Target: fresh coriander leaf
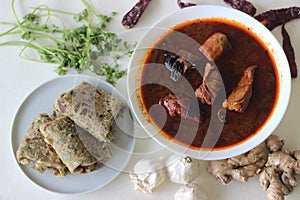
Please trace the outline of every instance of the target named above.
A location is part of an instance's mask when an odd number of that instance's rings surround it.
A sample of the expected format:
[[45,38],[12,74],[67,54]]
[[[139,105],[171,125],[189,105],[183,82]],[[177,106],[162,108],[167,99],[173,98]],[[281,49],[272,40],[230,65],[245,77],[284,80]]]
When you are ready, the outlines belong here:
[[[29,13],[24,16],[21,21],[18,17],[14,8],[15,0],[12,0],[12,6],[13,14],[16,20],[16,23],[2,23],[2,25],[7,25],[11,27],[3,33],[0,33],[0,37],[4,37],[10,35],[18,35],[23,41],[13,41],[0,43],[0,46],[23,46],[20,56],[29,60],[50,63],[57,65],[56,72],[60,75],[66,74],[68,69],[74,69],[79,73],[86,69],[98,75],[106,77],[106,81],[114,85],[118,79],[125,75],[125,70],[119,70],[118,60],[125,55],[129,55],[129,52],[134,48],[126,42],[124,42],[114,33],[104,30],[116,14],[114,11],[110,16],[100,14],[96,14],[94,7],[90,1],[82,1],[84,8],[81,12],[76,14],[61,10],[51,9],[45,4],[40,5],[36,7]],[[72,16],[76,22],[80,22],[77,27],[68,27],[61,16]],[[24,51],[30,49],[36,51],[39,55],[39,60],[27,56],[23,56]],[[100,58],[103,56],[107,57],[111,60],[110,64]]]
[[88,9],[84,9],[83,11],[77,14],[73,17],[76,22],[81,22],[79,21],[87,20],[89,14],[87,10]]

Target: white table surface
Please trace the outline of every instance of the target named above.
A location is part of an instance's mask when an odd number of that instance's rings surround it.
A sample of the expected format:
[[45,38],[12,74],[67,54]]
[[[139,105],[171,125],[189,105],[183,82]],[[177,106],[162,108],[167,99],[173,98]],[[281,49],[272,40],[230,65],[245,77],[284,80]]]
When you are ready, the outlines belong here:
[[[136,134],[138,135],[135,148],[131,159],[125,170],[116,179],[97,191],[78,196],[69,196],[52,193],[38,187],[31,183],[23,174],[19,168],[12,154],[10,141],[11,133],[11,126],[16,112],[19,106],[28,94],[41,84],[53,78],[58,76],[54,71],[55,66],[51,65],[35,63],[21,59],[18,55],[20,47],[0,47],[0,143],[0,200],[35,200],[39,199],[50,200],[73,200],[114,199],[118,200],[137,199],[173,199],[174,194],[178,189],[181,186],[167,181],[161,186],[155,190],[153,194],[144,194],[133,189],[133,185],[130,181],[128,174],[137,160],[144,157],[155,157],[157,152],[168,153],[163,149],[144,133],[143,129],[137,126]],[[120,34],[121,37],[131,37],[131,39],[138,40],[144,31],[159,19],[179,9],[175,0],[153,0],[135,28],[123,35],[124,29],[120,23],[122,16],[135,4],[136,0],[92,0],[99,13],[108,14],[113,11],[119,12],[108,29]],[[200,177],[196,180],[210,199],[213,200],[266,199],[265,194],[258,182],[258,178],[252,178],[246,183],[237,183],[233,181],[228,186],[224,186],[219,182],[213,179],[206,171],[206,162],[202,161],[202,168]],[[286,114],[283,120],[275,132],[286,140],[286,147],[290,149],[300,149],[300,127],[299,118],[300,108],[299,104],[300,100],[300,78],[292,80],[292,90],[290,103]],[[53,0],[38,1],[28,0],[16,0],[16,9],[20,17],[24,15],[30,6],[35,6],[41,3],[47,3],[50,7],[68,10],[76,12],[81,11],[81,5],[79,0],[67,0],[63,1]],[[250,0],[258,8],[258,13],[273,8],[279,8],[291,6],[300,6],[300,0]],[[300,67],[300,19],[291,22],[286,25],[294,47],[296,55],[296,61]],[[13,21],[10,2],[6,0],[0,0],[0,21]],[[199,4],[213,4],[226,6],[222,0],[193,0]],[[291,200],[300,199],[300,186],[298,186],[291,195],[285,199]],[[281,40],[280,27],[272,31],[281,44]],[[121,82],[118,86],[123,93],[127,90]],[[124,60],[121,67],[126,68],[128,65],[128,60]],[[0,30],[2,33],[5,29],[0,25]],[[5,42],[1,37],[0,42]],[[297,177],[300,182],[300,176]],[[126,83],[124,79],[122,83]]]

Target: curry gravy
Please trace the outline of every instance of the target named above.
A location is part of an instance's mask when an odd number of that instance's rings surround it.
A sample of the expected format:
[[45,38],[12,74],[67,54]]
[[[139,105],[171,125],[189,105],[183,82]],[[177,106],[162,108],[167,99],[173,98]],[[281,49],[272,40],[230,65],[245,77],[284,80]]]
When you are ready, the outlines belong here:
[[[267,120],[275,104],[277,98],[278,82],[278,77],[273,59],[270,53],[260,40],[255,36],[245,27],[235,22],[217,18],[215,19],[193,20],[179,25],[164,35],[147,54],[142,70],[141,84],[140,88],[142,104],[146,109],[151,120],[161,131],[161,134],[177,142],[195,149],[204,148],[225,148],[241,142],[254,135],[257,131]],[[226,123],[222,124],[216,117],[216,112],[221,106],[222,102],[217,102],[212,106],[207,105],[196,100],[194,101],[201,112],[203,116],[203,122],[199,123],[178,117],[171,117],[159,106],[153,106],[158,104],[159,100],[170,93],[181,94],[195,98],[194,91],[202,82],[203,69],[207,60],[200,54],[198,48],[209,36],[216,32],[222,32],[227,36],[232,46],[231,50],[217,60],[216,64],[223,78],[226,94],[229,95],[237,84],[243,74],[243,70],[250,65],[257,65],[258,67],[255,72],[252,97],[247,108],[243,113],[239,113],[232,111],[226,111]],[[197,69],[188,71],[180,81],[175,82],[170,79],[170,73],[163,64],[165,59],[165,52],[177,52],[182,49],[191,52],[196,55],[199,55],[199,61],[197,64]],[[203,143],[205,137],[207,142]],[[186,40],[187,36],[191,39]]]

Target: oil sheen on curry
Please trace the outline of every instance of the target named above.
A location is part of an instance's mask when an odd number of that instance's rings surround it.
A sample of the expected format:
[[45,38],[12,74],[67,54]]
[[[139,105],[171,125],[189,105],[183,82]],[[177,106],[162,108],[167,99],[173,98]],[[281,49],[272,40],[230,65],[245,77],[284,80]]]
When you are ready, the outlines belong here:
[[278,82],[278,77],[271,54],[259,39],[255,36],[245,27],[235,22],[217,18],[191,21],[178,25],[164,35],[147,53],[143,64],[140,89],[141,101],[151,120],[161,131],[163,135],[193,149],[204,149],[208,148],[219,149],[228,147],[244,141],[254,135],[268,119],[272,111],[277,98]]

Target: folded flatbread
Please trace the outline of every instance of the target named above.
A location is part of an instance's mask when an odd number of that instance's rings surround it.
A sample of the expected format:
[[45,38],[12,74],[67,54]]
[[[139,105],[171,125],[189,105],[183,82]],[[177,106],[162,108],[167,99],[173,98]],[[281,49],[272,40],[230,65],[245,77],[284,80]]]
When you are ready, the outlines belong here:
[[42,173],[47,169],[48,169],[55,175],[61,176],[65,176],[67,172],[67,168],[62,162],[53,148],[48,144],[44,140],[44,138],[39,129],[42,124],[52,121],[51,117],[44,113],[40,114],[35,118],[27,132],[16,153],[16,155],[18,162],[24,165],[27,165],[32,168],[37,170]]
[[[53,147],[62,161],[67,167],[71,173],[75,173],[80,174],[86,173],[94,171],[98,169],[102,166],[104,161],[108,160],[111,156],[111,152],[108,144],[104,142],[100,142],[92,137],[94,137],[85,133],[83,129],[78,129],[75,124],[71,119],[66,116],[60,116],[54,120],[42,125],[40,129],[45,139],[45,141]],[[88,147],[90,150],[89,152]]]
[[86,82],[81,82],[78,86],[71,90],[61,95],[55,102],[55,109],[65,115],[69,117],[78,125],[82,128],[87,131],[100,141],[111,141],[113,134],[111,127],[115,118],[121,109],[123,104],[121,100],[102,90],[101,90]]

